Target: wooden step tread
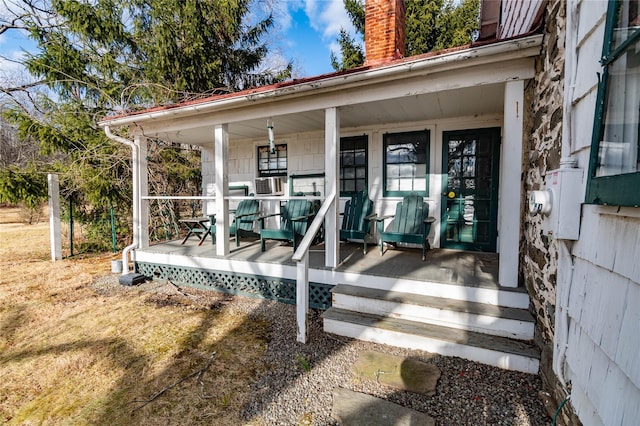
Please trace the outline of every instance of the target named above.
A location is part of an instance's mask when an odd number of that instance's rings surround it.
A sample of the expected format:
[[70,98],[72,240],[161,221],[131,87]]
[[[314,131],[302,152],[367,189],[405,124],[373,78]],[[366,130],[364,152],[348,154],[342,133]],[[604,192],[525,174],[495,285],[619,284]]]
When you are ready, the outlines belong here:
[[515,308],[505,307],[481,303],[435,297],[431,296],[390,291],[369,288],[365,287],[346,284],[338,284],[331,289],[332,293],[379,300],[396,303],[422,306],[465,313],[495,317],[533,323],[534,319],[528,310]]
[[540,360],[540,354],[533,345],[526,342],[514,340],[502,337],[430,324],[355,312],[336,308],[331,308],[323,313],[323,319],[355,324],[367,327],[377,328],[395,332],[427,337],[443,341],[511,354]]

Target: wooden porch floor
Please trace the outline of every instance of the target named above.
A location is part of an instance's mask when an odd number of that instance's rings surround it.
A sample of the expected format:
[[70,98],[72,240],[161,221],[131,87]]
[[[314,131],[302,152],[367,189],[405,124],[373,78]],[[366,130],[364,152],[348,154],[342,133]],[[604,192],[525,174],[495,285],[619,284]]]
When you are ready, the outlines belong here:
[[[427,252],[426,260],[422,262],[420,249],[386,247],[384,255],[380,257],[379,246],[369,246],[367,255],[362,254],[362,244],[352,243],[340,243],[340,263],[335,271],[363,274],[376,276],[436,282],[473,287],[511,289],[498,286],[498,255],[494,253],[470,252],[441,249],[432,249]],[[235,247],[235,241],[230,241],[230,253],[225,259],[277,264],[294,266],[292,246],[273,241],[267,242],[267,250],[261,253],[259,240],[242,239],[240,247]],[[180,240],[171,241],[146,247],[143,252],[210,258],[221,258],[216,255],[215,245],[207,242],[198,247],[195,237],[182,245]],[[322,244],[311,247],[308,266],[313,269],[327,269],[324,265],[324,247]],[[525,291],[514,287],[513,291]]]

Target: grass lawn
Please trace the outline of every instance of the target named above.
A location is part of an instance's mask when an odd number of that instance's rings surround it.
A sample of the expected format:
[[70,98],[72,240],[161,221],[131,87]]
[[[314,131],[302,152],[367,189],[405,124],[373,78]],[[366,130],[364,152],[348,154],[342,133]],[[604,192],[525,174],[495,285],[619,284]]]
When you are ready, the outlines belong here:
[[50,260],[48,222],[31,225],[21,224],[18,209],[0,207],[0,424],[107,424],[111,425],[150,424],[247,424],[240,418],[240,408],[247,399],[248,386],[260,369],[269,334],[269,324],[232,309],[223,303],[208,306],[173,303],[135,288],[114,286],[114,292],[99,291],[96,281],[110,275],[110,261],[117,258],[112,254],[76,257],[54,262]]

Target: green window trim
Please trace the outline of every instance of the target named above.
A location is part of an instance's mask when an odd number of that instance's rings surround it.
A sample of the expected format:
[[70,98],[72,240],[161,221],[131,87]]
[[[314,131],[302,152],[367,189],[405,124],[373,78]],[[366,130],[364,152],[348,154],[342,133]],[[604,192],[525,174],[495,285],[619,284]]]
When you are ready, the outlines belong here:
[[[590,204],[640,207],[640,171],[636,164],[635,171],[598,175],[601,159],[605,157],[601,152],[601,145],[605,136],[605,130],[607,122],[607,90],[613,90],[611,86],[616,76],[611,73],[618,59],[623,58],[633,44],[640,41],[640,28],[636,28],[621,40],[615,40],[619,8],[625,4],[625,0],[610,0],[607,13],[605,35],[601,60],[603,71],[599,81],[593,129],[585,203]],[[636,150],[637,160],[640,160],[640,123],[638,123],[634,147],[631,139],[629,147]],[[640,108],[638,108],[636,120],[640,121]],[[621,27],[631,31],[631,27]],[[635,113],[633,108],[627,111]],[[623,125],[627,125],[626,121],[622,121]],[[607,153],[606,148],[602,152]],[[629,124],[633,126],[633,121]]]
[[429,196],[430,134],[430,130],[426,130],[389,133],[383,134],[383,197],[402,197],[406,195],[415,194],[425,196]]
[[339,179],[340,197],[348,197],[355,195],[359,190],[368,190],[368,137],[366,134],[352,137],[345,137],[340,139],[340,174]]

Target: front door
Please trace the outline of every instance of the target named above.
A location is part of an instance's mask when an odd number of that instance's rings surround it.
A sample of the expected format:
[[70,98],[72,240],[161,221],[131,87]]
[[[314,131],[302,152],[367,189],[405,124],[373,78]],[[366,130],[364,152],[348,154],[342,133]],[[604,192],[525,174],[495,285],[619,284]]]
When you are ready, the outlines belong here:
[[448,171],[443,177],[441,243],[442,248],[495,252],[497,235],[497,212],[500,127],[446,132],[443,133],[443,171]]

